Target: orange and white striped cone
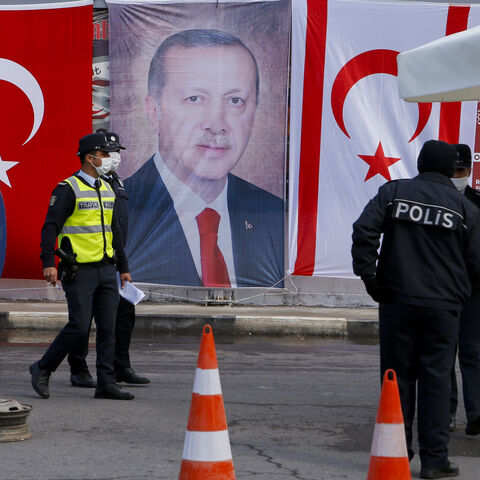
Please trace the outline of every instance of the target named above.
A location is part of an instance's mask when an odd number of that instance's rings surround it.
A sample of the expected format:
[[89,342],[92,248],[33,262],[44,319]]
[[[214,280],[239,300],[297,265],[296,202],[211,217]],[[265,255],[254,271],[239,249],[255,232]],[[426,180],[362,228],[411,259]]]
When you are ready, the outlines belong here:
[[179,480],[235,480],[235,475],[230,445],[216,354],[213,333],[211,325],[204,325],[194,382],[191,405],[186,434]]
[[370,463],[367,480],[411,480],[411,475],[406,444],[403,416],[401,408],[400,397],[396,377],[394,370],[389,369],[385,372],[382,386],[371,451]]

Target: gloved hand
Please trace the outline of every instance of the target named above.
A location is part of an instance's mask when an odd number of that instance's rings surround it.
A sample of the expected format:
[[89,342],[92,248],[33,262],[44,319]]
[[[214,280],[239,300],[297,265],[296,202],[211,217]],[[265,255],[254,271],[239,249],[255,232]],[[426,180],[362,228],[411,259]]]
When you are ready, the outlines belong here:
[[374,275],[366,277],[362,277],[362,280],[364,283],[367,293],[371,296],[373,300],[380,303],[382,300],[381,288],[378,284],[377,279],[375,275]]

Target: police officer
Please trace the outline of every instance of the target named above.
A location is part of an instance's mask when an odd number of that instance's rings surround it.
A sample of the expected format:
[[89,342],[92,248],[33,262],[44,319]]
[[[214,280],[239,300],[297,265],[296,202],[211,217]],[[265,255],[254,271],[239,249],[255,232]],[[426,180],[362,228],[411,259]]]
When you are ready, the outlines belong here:
[[[120,295],[115,326],[115,361],[114,368],[116,381],[132,384],[147,384],[151,381],[146,377],[137,374],[132,368],[129,353],[130,344],[135,321],[135,306]],[[126,243],[128,232],[128,210],[127,203],[128,197],[123,184],[116,171],[121,161],[120,150],[126,149],[120,143],[118,135],[100,128],[96,133],[104,133],[112,147],[116,145],[117,149],[109,154],[112,161],[111,170],[101,178],[108,182],[114,191],[116,198],[115,209],[124,243]],[[88,353],[88,334],[84,342],[80,344],[78,350],[69,353],[68,358],[71,371],[71,386],[90,388],[96,386],[90,373],[85,359]]]
[[[81,163],[81,170],[63,181],[54,189],[41,235],[41,256],[44,276],[49,283],[55,285],[59,276],[67,299],[69,315],[68,323],[59,333],[40,360],[29,366],[33,389],[43,398],[49,398],[49,378],[68,353],[84,340],[89,330],[94,311],[97,328],[96,340],[97,352],[97,385],[94,398],[105,398],[123,400],[132,400],[134,396],[115,385],[114,370],[114,339],[115,317],[118,304],[118,290],[115,263],[115,256],[122,284],[126,281],[131,281],[127,260],[124,251],[121,233],[115,213],[115,195],[110,185],[99,177],[111,170],[110,152],[115,151],[118,147],[110,142],[105,133],[96,133],[80,138],[78,152]],[[56,252],[61,258],[58,273],[54,261],[55,243],[57,235],[60,248]]]
[[[413,458],[412,441],[412,425],[415,412],[416,387],[418,382],[418,435],[421,464],[420,477],[429,479],[459,476],[459,468],[448,459],[449,426],[449,412],[451,376],[461,308],[470,294],[469,273],[474,281],[480,281],[480,211],[456,190],[450,179],[454,172],[457,153],[454,147],[444,142],[431,140],[422,145],[417,164],[419,175],[412,179],[392,181],[382,186],[375,197],[368,203],[353,227],[353,241],[352,252],[354,273],[364,280],[367,291],[379,305],[380,358],[382,378],[387,369],[396,370],[403,412],[409,458]],[[379,255],[380,239],[383,233],[383,241]]]
[[[472,284],[472,295],[464,306],[460,319],[460,326],[458,346],[458,354],[462,380],[464,402],[467,419],[465,431],[467,435],[480,435],[480,323],[477,318],[480,310],[480,283]],[[462,144],[454,145],[459,155],[452,180],[458,191],[462,193],[480,209],[480,192],[471,188],[468,184],[472,162],[471,151],[468,145]],[[454,363],[452,371],[452,389],[450,419],[450,431],[455,430],[455,420],[458,401],[458,392]]]

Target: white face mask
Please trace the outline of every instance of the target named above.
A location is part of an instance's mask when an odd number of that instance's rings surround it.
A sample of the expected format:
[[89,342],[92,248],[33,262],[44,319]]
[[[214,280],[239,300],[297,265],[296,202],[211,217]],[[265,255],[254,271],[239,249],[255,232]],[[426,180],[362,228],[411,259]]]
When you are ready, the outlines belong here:
[[464,176],[466,177],[456,178],[451,178],[451,180],[454,184],[458,191],[463,192],[468,184],[469,178],[468,176]]
[[96,170],[98,175],[101,176],[106,174],[112,170],[112,158],[110,157],[105,157],[105,158],[93,156],[93,157],[101,160],[102,162],[100,166],[96,166],[92,164]]
[[116,171],[121,162],[121,159],[120,152],[111,152],[110,155],[111,161],[112,159],[112,164],[111,169],[112,171]]

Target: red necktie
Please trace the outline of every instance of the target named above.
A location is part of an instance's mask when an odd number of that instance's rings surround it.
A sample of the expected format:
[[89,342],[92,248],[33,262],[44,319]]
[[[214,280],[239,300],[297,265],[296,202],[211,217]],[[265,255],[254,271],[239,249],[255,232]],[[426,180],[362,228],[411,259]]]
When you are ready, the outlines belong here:
[[231,287],[228,272],[224,258],[217,244],[218,234],[218,228],[220,220],[220,215],[214,210],[210,208],[205,208],[196,218],[200,236],[201,261],[203,285],[209,287]]

